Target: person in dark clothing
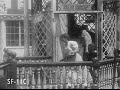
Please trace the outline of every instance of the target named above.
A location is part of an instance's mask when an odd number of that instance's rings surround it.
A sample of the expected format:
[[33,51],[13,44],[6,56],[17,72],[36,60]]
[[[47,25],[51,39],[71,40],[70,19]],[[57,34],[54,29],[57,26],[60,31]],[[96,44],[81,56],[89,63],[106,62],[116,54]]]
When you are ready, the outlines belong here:
[[83,58],[84,61],[91,61],[91,53],[95,48],[95,43],[94,45],[95,39],[95,34],[94,34],[88,30],[88,26],[86,25],[82,25],[81,28],[81,35],[83,38],[84,43],[83,46],[84,47]]

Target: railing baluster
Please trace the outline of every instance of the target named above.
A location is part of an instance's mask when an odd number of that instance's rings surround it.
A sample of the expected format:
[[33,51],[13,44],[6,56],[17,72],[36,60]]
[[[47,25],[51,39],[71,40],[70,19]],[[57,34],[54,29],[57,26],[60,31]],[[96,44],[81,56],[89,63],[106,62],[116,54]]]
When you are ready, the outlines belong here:
[[109,83],[108,81],[109,85],[109,90],[110,88],[110,83],[111,85],[110,78],[111,80],[110,69],[110,64],[108,64],[108,68],[109,66],[108,71],[108,77]]
[[104,90],[106,87],[106,65],[104,65]]
[[24,66],[22,72],[23,70],[23,77],[21,81],[24,88],[26,85],[25,86],[26,81],[25,83],[26,79],[26,75],[25,68]]
[[35,89],[35,82],[34,71],[32,69],[32,89]]
[[62,73],[63,68],[61,66],[60,69],[60,89],[63,89],[63,73],[62,75],[63,71]]
[[108,89],[110,89],[110,65],[108,63]]
[[31,85],[32,87],[32,69],[33,68],[29,67],[29,87],[32,88]]
[[[105,66],[103,66],[103,81],[106,81],[105,80]],[[103,88],[104,90],[105,83],[106,82],[103,82]]]
[[57,67],[55,67],[55,89],[57,89]]
[[65,85],[66,81],[66,77],[65,79],[66,70],[66,67],[65,66],[61,67],[63,68],[63,72],[62,77],[63,75],[63,80],[62,85],[63,83],[63,89],[67,86]]
[[91,78],[90,71],[89,73],[90,68],[91,67],[87,66],[87,88],[90,88]]
[[107,64],[106,67],[107,68],[106,71],[107,75],[106,73],[107,81],[107,88],[109,88],[109,64]]
[[41,81],[40,74],[40,68],[38,68],[38,76],[37,85],[38,89],[41,89],[41,82],[40,79]]
[[46,70],[44,66],[43,71],[44,74],[43,79],[43,88],[46,89],[47,88],[46,86],[46,82],[47,78],[46,80],[47,74],[49,72],[45,72]]
[[74,83],[76,78],[73,74],[73,67],[71,67],[71,80],[72,78],[71,83],[71,87],[73,90],[74,86]]
[[110,64],[110,77],[111,89],[112,87],[112,64]]
[[65,70],[66,68],[65,77],[66,75],[65,80],[65,89],[68,89],[69,79],[68,75],[69,69],[66,65]]
[[108,63],[106,66],[106,88],[108,88]]
[[104,88],[106,88],[106,64],[104,67],[104,77],[105,83],[104,84]]
[[[112,74],[111,72],[112,78],[112,85],[114,85],[114,81],[113,83],[114,79],[114,67],[113,69],[114,64],[114,62],[111,67],[112,67]],[[113,86],[112,87],[113,89]]]
[[111,76],[112,78],[111,73],[111,64],[109,64],[109,87],[110,89],[112,84],[111,83]]
[[20,69],[20,81],[19,79],[21,87],[22,89],[22,81],[21,83],[22,77],[22,66]]
[[119,63],[117,61],[116,72],[116,78],[117,90],[119,86],[118,87],[119,81],[118,83],[119,74],[119,70],[118,72],[119,67]]
[[60,76],[59,72],[60,74],[59,70],[59,66],[56,67],[57,69],[56,73],[57,71],[56,76],[57,80],[56,78],[57,89],[59,89],[59,76],[60,78],[59,74]]
[[117,81],[118,85],[118,89],[120,89],[120,63],[119,61],[117,70],[118,74],[118,80]]
[[83,66],[81,67],[82,71],[82,89],[84,85],[85,80],[84,82],[84,71],[85,67]]
[[29,89],[29,68],[27,66],[26,71],[26,77],[27,89]]
[[52,89],[52,73],[51,66],[49,70],[50,70],[50,82],[49,89]]
[[102,89],[103,79],[103,65],[101,65],[101,71],[100,78],[101,76],[100,86],[101,84],[100,89]]
[[17,68],[17,86],[18,88],[20,84],[19,82],[20,76],[20,72],[19,74],[20,70],[18,66]]
[[117,62],[115,68],[116,69],[115,72],[115,85],[114,89],[116,89],[117,85]]
[[75,88],[78,89],[79,89],[79,66],[76,66],[77,72],[77,79]]

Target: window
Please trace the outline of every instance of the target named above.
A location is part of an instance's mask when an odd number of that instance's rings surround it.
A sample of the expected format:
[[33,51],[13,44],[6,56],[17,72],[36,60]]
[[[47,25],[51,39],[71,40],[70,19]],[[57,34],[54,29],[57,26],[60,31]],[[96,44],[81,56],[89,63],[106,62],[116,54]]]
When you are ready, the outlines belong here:
[[24,0],[18,0],[18,9],[23,9],[24,7]]
[[[7,20],[6,23],[6,46],[24,46],[24,21],[20,20]],[[29,23],[30,37],[30,45],[31,47],[32,43],[31,39],[33,38],[31,38],[32,36],[31,32],[32,30],[30,26],[31,26],[31,22]]]

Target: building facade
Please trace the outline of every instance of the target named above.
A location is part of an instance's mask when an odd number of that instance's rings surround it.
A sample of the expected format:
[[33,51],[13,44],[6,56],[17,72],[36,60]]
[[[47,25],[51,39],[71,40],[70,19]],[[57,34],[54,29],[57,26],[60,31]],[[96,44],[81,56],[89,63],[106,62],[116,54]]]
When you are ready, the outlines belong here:
[[[1,31],[0,36],[1,36],[0,39],[0,60],[2,60],[3,56],[4,52],[3,54],[3,49],[6,48],[7,48],[15,52],[16,52],[17,56],[19,56],[23,57],[24,55],[24,20],[25,16],[24,7],[24,0],[0,0],[0,9],[1,7],[0,12],[0,33]],[[31,21],[31,0],[28,0],[28,4],[29,22],[30,40],[31,40],[31,34],[32,32],[31,33],[32,28]],[[31,41],[30,42],[30,46],[29,48],[31,53]]]

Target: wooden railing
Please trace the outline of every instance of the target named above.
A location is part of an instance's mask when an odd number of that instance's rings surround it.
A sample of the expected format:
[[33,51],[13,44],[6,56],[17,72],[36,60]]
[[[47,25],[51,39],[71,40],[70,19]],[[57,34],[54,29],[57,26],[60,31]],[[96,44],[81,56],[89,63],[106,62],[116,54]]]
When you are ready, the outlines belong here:
[[[12,69],[7,68],[6,70],[2,70],[6,72],[9,77],[8,80],[10,78],[15,80],[16,84],[15,84],[10,85],[9,87],[13,89],[12,85],[14,86],[14,88],[25,89],[62,89],[75,88],[79,89],[84,88],[89,89],[93,89],[97,88],[102,89],[116,89],[120,87],[120,57],[117,52],[116,54],[115,52],[115,57],[107,57],[107,59],[103,61],[99,61],[97,58],[93,58],[93,60],[92,61],[76,62],[46,62],[53,59],[50,58],[52,57],[27,57],[23,58],[17,57],[15,59],[15,55],[14,53],[10,54],[8,52],[9,57],[7,61],[12,61],[12,66],[9,66],[10,67],[12,67]],[[86,79],[87,87],[84,87],[84,79]],[[67,77],[71,75],[71,78]],[[77,80],[77,82],[73,81],[75,80]],[[11,78],[10,76],[14,75]],[[84,78],[85,76],[86,74],[86,78]],[[9,72],[9,73],[7,72],[8,70]],[[7,67],[8,67],[8,66],[4,66]],[[0,65],[1,67],[1,63]],[[8,87],[8,83],[7,86]],[[10,71],[11,70],[13,71]],[[76,76],[76,79],[75,78]],[[69,81],[70,80],[72,81]]]
[[[88,63],[87,61],[83,62],[60,62],[42,63],[30,62],[32,63],[24,62],[26,63],[20,62],[18,62],[17,65],[17,78],[18,82],[17,86],[19,86],[19,88],[23,88],[32,89],[36,88],[43,89],[59,89],[78,88],[82,89],[84,88],[83,86],[84,78],[79,78],[80,71],[82,71],[81,77],[85,76],[85,73],[82,72],[85,72],[87,70],[87,86],[86,88],[92,89],[96,88],[103,89],[107,89],[118,88],[119,84],[118,86],[119,77],[118,72],[120,70],[117,70],[119,65],[119,59],[120,58],[116,59],[116,71],[114,71],[114,59],[104,60],[106,61],[99,61],[100,65],[98,68],[97,66],[95,67],[94,63],[90,61]],[[77,77],[78,75],[77,80],[80,82],[74,83],[74,81],[71,82],[70,87],[68,85],[69,81],[68,80],[67,74],[68,76],[69,71],[73,72],[72,74],[71,72],[71,76],[74,75],[74,67],[75,69],[76,67]],[[25,84],[22,82],[19,81],[21,80],[25,80]],[[73,76],[72,79],[73,80],[74,80]],[[87,69],[86,68],[87,66]]]
[[[92,62],[62,62],[54,63],[56,62],[46,63],[38,63],[34,62],[33,64],[33,62],[29,63],[25,62],[26,63],[18,62],[17,65],[17,74],[18,84],[19,88],[23,88],[23,87],[28,89],[30,88],[34,89],[37,88],[42,89],[40,88],[45,89],[63,89],[63,88],[67,89],[69,88],[68,83],[70,84],[70,88],[83,88],[82,85],[84,81],[84,78],[81,78],[86,75],[85,74],[85,73],[82,72],[86,72],[88,73],[85,79],[87,79],[86,82],[87,80],[86,84],[87,82],[87,88],[90,88],[92,81],[92,77],[90,77],[89,68],[92,67]],[[79,82],[74,83],[74,81],[69,82],[68,79],[70,79],[66,76],[68,76],[68,74],[74,75],[74,71],[78,72],[76,73],[77,75],[73,76],[71,80],[75,80],[73,79],[75,76],[79,76],[77,77],[77,79]],[[21,80],[25,80],[25,83],[19,81]],[[81,74],[81,76],[80,78],[79,75]],[[87,67],[88,69],[85,68]],[[79,72],[81,71],[82,73]]]
[[19,62],[45,62],[43,63],[48,62],[52,62],[52,60],[53,60],[51,56],[47,57],[43,57],[37,56],[39,57],[32,56],[30,57],[16,57],[16,61]]

